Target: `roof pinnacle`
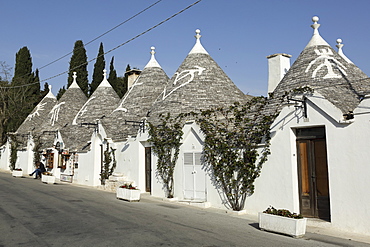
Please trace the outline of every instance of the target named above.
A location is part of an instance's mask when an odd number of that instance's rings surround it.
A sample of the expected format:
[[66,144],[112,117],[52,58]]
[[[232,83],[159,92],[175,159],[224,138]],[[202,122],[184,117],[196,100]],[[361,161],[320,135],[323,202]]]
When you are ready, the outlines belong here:
[[111,87],[111,86],[108,81],[107,78],[107,70],[105,69],[103,69],[103,79],[101,83],[100,83],[98,87]]
[[310,26],[314,29],[313,35],[310,41],[307,45],[306,48],[309,47],[321,45],[330,46],[320,35],[318,29],[320,26],[320,24],[318,24],[319,18],[320,17],[315,16],[311,18],[314,23]]
[[156,60],[154,54],[156,53],[155,51],[155,47],[153,46],[149,49],[151,49],[151,58],[147,65],[146,64],[145,68],[148,67],[161,67]]
[[104,68],[103,73],[104,80],[107,80],[107,70],[105,69]]
[[70,88],[79,88],[79,87],[76,80],[77,76],[77,72],[73,72],[73,76],[71,77],[73,77],[73,81],[69,87]]
[[200,34],[200,29],[196,29],[196,35],[194,36],[196,39],[196,43],[192,49],[189,54],[194,53],[202,53],[207,54],[209,53],[205,50],[200,41],[200,39],[202,36]]
[[49,88],[48,94],[44,97],[53,98],[57,98],[53,95],[52,90],[52,85],[48,85],[48,90]]
[[310,26],[314,29],[314,34],[318,34],[318,29],[320,26],[320,24],[316,23],[319,21],[319,17],[316,16],[312,17],[312,21],[315,23]]
[[196,31],[196,35],[194,36],[198,41],[202,36],[200,34],[200,29],[196,29],[195,33]]
[[349,63],[354,63],[349,59],[347,58],[343,52],[342,47],[345,45],[343,44],[342,43],[342,39],[338,38],[336,41],[337,43],[336,47],[338,48],[338,54],[345,60]]

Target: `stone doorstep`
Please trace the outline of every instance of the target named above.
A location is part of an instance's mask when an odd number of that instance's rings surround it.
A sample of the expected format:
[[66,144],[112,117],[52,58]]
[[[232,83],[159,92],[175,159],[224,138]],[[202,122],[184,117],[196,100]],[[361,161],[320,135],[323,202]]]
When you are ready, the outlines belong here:
[[211,207],[211,203],[206,201],[196,200],[181,200],[177,201],[181,204],[184,204],[197,207],[204,208],[209,208]]

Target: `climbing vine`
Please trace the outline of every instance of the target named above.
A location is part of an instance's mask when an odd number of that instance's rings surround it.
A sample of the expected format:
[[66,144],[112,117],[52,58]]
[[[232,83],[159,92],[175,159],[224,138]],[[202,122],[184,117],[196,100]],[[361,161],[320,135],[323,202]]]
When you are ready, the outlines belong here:
[[182,134],[183,136],[182,127],[183,127],[182,120],[182,115],[175,117],[171,117],[170,112],[166,115],[159,115],[160,124],[158,125],[149,122],[149,140],[152,144],[152,150],[158,156],[157,163],[157,170],[156,168],[157,176],[162,180],[167,198],[174,198],[174,171],[175,167],[178,157],[181,144]]
[[117,149],[114,149],[107,144],[106,146],[106,150],[104,152],[104,159],[103,164],[100,175],[101,184],[104,185],[105,185],[105,181],[112,175],[114,170],[116,167],[115,150]]
[[15,134],[9,134],[10,150],[10,162],[9,167],[12,172],[15,168],[15,167],[17,160],[17,151],[19,144],[19,142],[18,142]]
[[42,145],[40,138],[40,136],[34,137],[34,141],[33,154],[34,154],[33,159],[34,164],[36,164],[36,162],[40,162],[41,161],[40,152]]
[[[226,200],[226,204],[235,211],[239,211],[244,208],[246,197],[254,194],[254,183],[256,179],[260,175],[263,164],[267,161],[267,157],[270,153],[270,126],[276,116],[276,112],[270,112],[265,109],[268,104],[268,99],[262,96],[254,98],[244,105],[237,103],[227,108],[220,108],[207,110],[203,110],[200,114],[191,113],[197,116],[197,121],[200,126],[201,130],[205,136],[203,152],[205,164],[210,168],[216,188],[222,190]],[[263,145],[261,149],[261,142]]]

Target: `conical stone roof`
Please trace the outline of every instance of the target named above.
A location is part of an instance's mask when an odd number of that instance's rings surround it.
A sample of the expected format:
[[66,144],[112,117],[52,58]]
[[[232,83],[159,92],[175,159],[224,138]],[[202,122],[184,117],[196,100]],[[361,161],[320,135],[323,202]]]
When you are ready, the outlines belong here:
[[49,86],[49,91],[47,95],[41,100],[20,126],[17,131],[17,133],[21,134],[25,134],[29,132],[36,133],[38,133],[43,130],[43,127],[48,120],[48,114],[52,108],[56,105],[57,101],[56,97],[55,97],[51,91],[51,86]]
[[51,110],[48,114],[48,121],[47,130],[55,130],[60,129],[67,125],[71,125],[72,121],[75,116],[85,103],[87,100],[86,96],[78,85],[76,81],[77,76],[75,71],[73,77],[74,78],[73,82]]
[[313,21],[315,22],[312,26],[314,29],[314,35],[310,41],[278,85],[274,91],[274,97],[278,99],[278,96],[295,89],[302,87],[309,87],[319,93],[334,105],[341,110],[344,114],[354,110],[358,105],[362,97],[366,92],[370,92],[370,85],[368,76],[364,73],[355,65],[351,62],[349,62],[336,52],[320,35],[317,29],[321,25],[317,24],[318,18],[314,16]]
[[[169,79],[168,77],[156,60],[154,54],[155,54],[154,47],[151,47],[151,58],[150,60],[132,86],[120,101],[118,105],[108,117],[104,118],[102,122],[105,129],[106,129],[107,135],[115,141],[120,140],[125,140],[130,135],[136,135],[139,127],[138,122],[142,121],[147,115],[154,102],[162,92]],[[124,121],[134,121],[128,123]]]
[[114,110],[118,103],[120,99],[115,91],[108,82],[106,78],[106,70],[104,70],[104,78],[103,80],[94,92],[80,109],[74,117],[73,116],[72,125],[78,125],[84,123],[86,124],[91,123],[96,123],[96,119],[101,119],[107,116],[110,112]]
[[202,109],[206,109],[231,105],[235,102],[243,102],[247,101],[246,95],[236,86],[202,46],[200,42],[200,31],[196,30],[196,43],[192,49],[168,83],[166,87],[152,107],[150,111],[150,117],[149,121],[155,123],[159,115],[169,112],[172,116],[193,111],[198,112]]

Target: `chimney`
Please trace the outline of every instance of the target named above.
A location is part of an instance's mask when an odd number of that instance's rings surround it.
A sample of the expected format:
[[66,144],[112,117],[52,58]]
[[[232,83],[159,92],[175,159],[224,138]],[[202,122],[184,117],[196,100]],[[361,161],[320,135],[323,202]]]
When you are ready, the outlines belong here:
[[125,76],[126,74],[128,78],[128,88],[130,88],[141,73],[141,70],[136,69],[132,69],[130,70],[125,72]]
[[272,93],[281,80],[290,68],[290,59],[292,56],[288,54],[282,53],[277,53],[279,54],[275,54],[268,56],[267,55],[268,63],[268,93]]

